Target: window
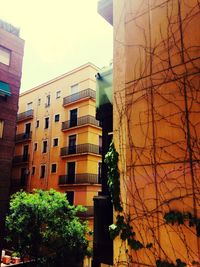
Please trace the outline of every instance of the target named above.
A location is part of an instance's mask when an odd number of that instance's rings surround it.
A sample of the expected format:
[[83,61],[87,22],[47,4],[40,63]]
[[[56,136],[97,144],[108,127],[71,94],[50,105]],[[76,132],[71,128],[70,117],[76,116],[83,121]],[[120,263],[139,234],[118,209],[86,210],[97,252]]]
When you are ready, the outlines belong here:
[[45,128],[44,126],[45,129],[49,128],[49,117],[48,117],[46,118],[45,119]]
[[57,147],[58,145],[58,138],[54,138],[53,141],[53,147]]
[[42,105],[41,104],[41,98],[39,98],[38,101],[38,106]]
[[32,176],[35,175],[35,166],[33,166],[32,169]]
[[56,94],[56,99],[60,98],[61,96],[61,91],[57,91]]
[[59,122],[60,116],[61,115],[57,114],[55,116],[55,122]]
[[74,191],[67,191],[66,193],[66,197],[70,205],[73,205],[74,203]]
[[1,120],[0,118],[0,138],[3,138],[3,134],[4,124],[4,120]]
[[39,128],[39,120],[37,120],[36,123],[36,128]]
[[47,95],[46,100],[46,107],[49,107],[50,105],[50,95]]
[[71,88],[71,94],[74,94],[78,92],[79,91],[79,87],[78,84],[74,84],[76,85],[72,85]]
[[57,168],[57,164],[52,164],[51,167],[51,173],[56,173]]
[[2,63],[6,65],[10,65],[10,58],[11,52],[9,50],[2,47],[0,47],[0,63]]
[[45,176],[46,166],[44,165],[42,165],[40,171],[40,178],[44,178]]
[[46,153],[47,151],[47,141],[43,141],[43,144],[42,153]]
[[37,145],[39,144],[35,143],[34,144],[34,151],[37,151]]
[[27,111],[32,110],[32,108],[33,102],[29,102],[28,104],[27,102]]

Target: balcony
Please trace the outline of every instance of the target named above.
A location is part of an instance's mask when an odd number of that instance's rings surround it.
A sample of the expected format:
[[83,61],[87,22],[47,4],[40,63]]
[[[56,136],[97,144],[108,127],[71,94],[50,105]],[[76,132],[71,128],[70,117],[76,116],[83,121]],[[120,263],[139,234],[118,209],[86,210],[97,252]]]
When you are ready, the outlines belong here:
[[83,116],[75,120],[70,120],[63,122],[62,123],[62,130],[64,131],[73,127],[81,126],[90,124],[91,125],[98,126],[99,128],[99,121],[96,120],[95,117],[89,115],[87,116]]
[[83,90],[79,92],[68,96],[64,98],[63,99],[63,106],[65,106],[77,101],[78,101],[85,98],[90,98],[95,99],[96,97],[96,92],[94,90],[90,89],[85,89],[87,90]]
[[67,156],[69,155],[82,154],[86,154],[90,153],[99,155],[100,153],[101,155],[101,147],[100,147],[97,145],[86,143],[87,144],[82,144],[69,147],[65,147],[61,148],[61,152],[60,153],[61,157]]
[[77,215],[78,216],[82,218],[93,217],[94,217],[94,207],[92,206],[83,206],[88,209],[87,210],[83,212],[78,212]]
[[80,174],[75,174],[74,177],[67,175],[61,175],[59,176],[59,180],[58,184],[61,186],[71,184],[97,184],[99,183],[98,174],[84,173]]
[[33,110],[32,109],[25,112],[19,113],[17,116],[17,122],[29,119],[32,119],[33,117]]
[[13,164],[16,165],[23,164],[27,164],[29,161],[29,155],[18,155],[20,156],[15,156],[13,159]]
[[99,0],[97,9],[99,14],[107,21],[112,25],[113,25],[113,0]]
[[25,142],[26,141],[30,141],[32,137],[32,132],[28,132],[30,133],[25,133],[17,134],[15,138],[15,143]]

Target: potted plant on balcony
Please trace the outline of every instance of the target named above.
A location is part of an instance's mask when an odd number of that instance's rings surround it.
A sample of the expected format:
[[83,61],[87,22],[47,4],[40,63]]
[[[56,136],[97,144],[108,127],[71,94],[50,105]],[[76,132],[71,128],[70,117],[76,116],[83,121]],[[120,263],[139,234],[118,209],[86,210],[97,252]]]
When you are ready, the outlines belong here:
[[2,257],[2,263],[5,264],[10,264],[11,260],[11,256],[5,255]]
[[13,264],[20,263],[20,253],[18,252],[13,252],[11,256],[12,258],[12,262]]

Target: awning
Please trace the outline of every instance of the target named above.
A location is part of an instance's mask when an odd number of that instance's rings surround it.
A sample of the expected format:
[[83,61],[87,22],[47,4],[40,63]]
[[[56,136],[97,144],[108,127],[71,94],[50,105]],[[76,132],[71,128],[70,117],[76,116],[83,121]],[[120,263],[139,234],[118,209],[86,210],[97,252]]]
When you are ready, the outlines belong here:
[[11,93],[9,84],[4,82],[0,81],[0,94],[2,95],[3,94],[4,95],[11,96]]

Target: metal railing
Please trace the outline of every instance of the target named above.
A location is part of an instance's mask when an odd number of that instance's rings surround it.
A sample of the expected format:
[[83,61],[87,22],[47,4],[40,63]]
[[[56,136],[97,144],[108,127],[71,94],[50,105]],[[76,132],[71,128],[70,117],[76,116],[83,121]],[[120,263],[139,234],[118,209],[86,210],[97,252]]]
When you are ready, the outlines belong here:
[[98,184],[98,174],[84,173],[80,174],[75,174],[71,176],[69,175],[61,175],[59,176],[59,180],[58,184],[60,185],[71,184],[86,184],[84,183],[93,184]]
[[92,206],[85,206],[83,207],[87,208],[87,210],[83,212],[79,212],[78,211],[77,216],[85,218],[86,217],[93,217],[94,215],[94,207]]
[[63,122],[62,123],[62,130],[64,130],[74,127],[83,125],[87,124],[91,124],[97,126],[99,126],[99,121],[96,120],[94,116],[88,115],[87,116],[83,116],[76,119],[70,120]]
[[30,140],[31,140],[32,136],[32,132],[28,132],[30,133],[25,133],[17,134],[15,138],[15,141],[16,143],[25,141]]
[[86,143],[87,144],[82,144],[73,146],[65,147],[61,148],[60,154],[61,156],[65,156],[74,154],[91,153],[96,154],[100,154],[101,148],[97,145]]
[[67,105],[68,104],[84,98],[88,98],[87,97],[95,99],[96,97],[96,92],[94,90],[90,89],[86,89],[84,90],[83,90],[74,94],[68,96],[64,98],[63,99],[63,105]]
[[13,159],[13,164],[19,164],[28,163],[29,159],[29,155],[18,155],[20,156],[15,156]]
[[17,116],[17,121],[23,120],[31,118],[33,118],[33,109],[29,110],[25,112],[19,113]]

